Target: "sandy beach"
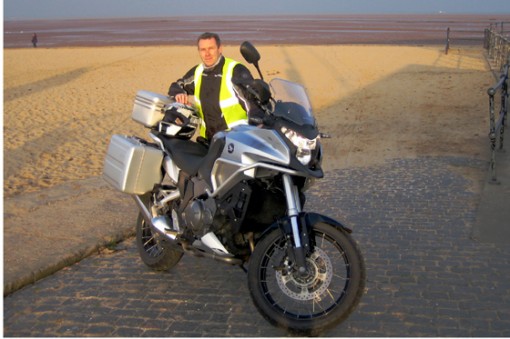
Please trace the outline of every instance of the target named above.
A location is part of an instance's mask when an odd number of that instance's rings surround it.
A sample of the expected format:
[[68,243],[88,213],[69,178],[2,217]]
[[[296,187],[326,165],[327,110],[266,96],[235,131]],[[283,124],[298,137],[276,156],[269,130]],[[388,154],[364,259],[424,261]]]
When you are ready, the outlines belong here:
[[[325,45],[260,46],[262,71],[267,80],[277,76],[304,84],[310,96],[321,131],[332,136],[324,140],[326,176],[329,169],[377,164],[396,157],[415,157],[433,155],[465,155],[488,160],[488,105],[486,89],[495,82],[481,47],[454,48],[446,56],[442,46]],[[100,176],[107,145],[112,134],[134,134],[145,137],[148,130],[132,121],[130,117],[135,91],[142,89],[165,94],[170,83],[199,61],[196,49],[188,46],[156,46],[152,47],[106,47],[38,49],[4,49],[4,199],[24,193],[37,191],[71,181]],[[242,60],[237,46],[225,45],[224,55]]]

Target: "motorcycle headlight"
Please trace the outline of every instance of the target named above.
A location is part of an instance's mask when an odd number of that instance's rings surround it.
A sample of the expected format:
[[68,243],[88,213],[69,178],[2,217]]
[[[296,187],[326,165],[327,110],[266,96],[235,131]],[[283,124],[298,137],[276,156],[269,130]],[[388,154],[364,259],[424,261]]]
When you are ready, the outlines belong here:
[[308,139],[300,135],[294,131],[285,127],[281,128],[282,133],[286,136],[291,143],[296,146],[297,150],[296,155],[297,159],[304,165],[309,165],[312,155],[312,151],[315,150],[319,136],[313,139]]

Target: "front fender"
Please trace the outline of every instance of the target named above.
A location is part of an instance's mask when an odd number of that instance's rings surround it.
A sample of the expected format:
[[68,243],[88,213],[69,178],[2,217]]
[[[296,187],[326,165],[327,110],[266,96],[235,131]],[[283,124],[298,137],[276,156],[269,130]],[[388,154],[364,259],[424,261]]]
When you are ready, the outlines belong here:
[[[350,234],[352,230],[341,223],[327,216],[318,213],[312,212],[301,212],[298,219],[299,219],[301,224],[300,227],[306,224],[306,230],[310,231],[316,224],[321,223],[325,223],[342,230]],[[266,229],[261,235],[260,239],[270,232],[274,230],[279,228],[286,234],[292,234],[290,218],[287,216],[277,220]]]
[[309,212],[305,213],[301,213],[304,214],[304,219],[308,227],[312,227],[318,223],[322,222],[343,230],[350,234],[352,231],[351,229],[345,226],[341,223],[327,216],[312,212]]

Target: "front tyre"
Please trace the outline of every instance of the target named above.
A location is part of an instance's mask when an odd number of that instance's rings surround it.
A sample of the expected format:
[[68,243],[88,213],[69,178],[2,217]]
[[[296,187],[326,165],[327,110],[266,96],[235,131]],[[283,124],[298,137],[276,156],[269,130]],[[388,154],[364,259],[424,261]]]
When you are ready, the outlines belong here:
[[248,274],[248,284],[252,299],[260,313],[270,322],[274,325],[305,334],[314,335],[343,321],[354,309],[359,302],[364,290],[365,276],[364,260],[356,244],[347,232],[324,223],[319,223],[314,226],[311,236],[315,237],[315,248],[306,259],[308,273],[304,276],[292,269],[292,263],[287,254],[289,244],[280,230],[276,229],[263,238],[257,245],[250,259]]

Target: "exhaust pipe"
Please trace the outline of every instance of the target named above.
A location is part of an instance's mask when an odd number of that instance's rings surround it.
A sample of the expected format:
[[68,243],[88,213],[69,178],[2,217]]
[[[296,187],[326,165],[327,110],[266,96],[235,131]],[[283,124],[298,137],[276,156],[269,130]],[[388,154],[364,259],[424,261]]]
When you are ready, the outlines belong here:
[[148,225],[152,224],[152,215],[145,205],[142,201],[139,195],[133,195],[132,196],[136,203],[146,223],[150,224]]
[[153,217],[151,213],[138,195],[132,195],[132,196],[136,203],[141,213],[144,220],[151,228],[153,230],[172,242],[176,240],[178,233],[172,230],[165,216],[161,216]]
[[166,217],[164,216],[160,216],[152,218],[151,224],[151,228],[167,238],[168,239],[172,241],[172,242],[176,240],[178,233],[175,231],[171,230]]
[[242,266],[243,262],[241,259],[233,257],[227,257],[218,255],[214,252],[206,252],[185,242],[182,245],[183,250],[188,254],[198,257],[205,257],[224,263],[238,266]]
[[[178,233],[174,231],[171,231],[166,217],[162,216],[153,217],[151,213],[142,201],[140,197],[136,195],[132,195],[146,223],[150,225],[151,229],[164,237],[174,244],[178,244],[176,240]],[[237,265],[242,266],[243,262],[241,259],[235,258],[230,256],[220,255],[214,252],[213,253],[209,253],[189,245],[187,242],[183,242],[181,248],[187,253],[200,257],[206,257],[225,263],[232,265]]]

